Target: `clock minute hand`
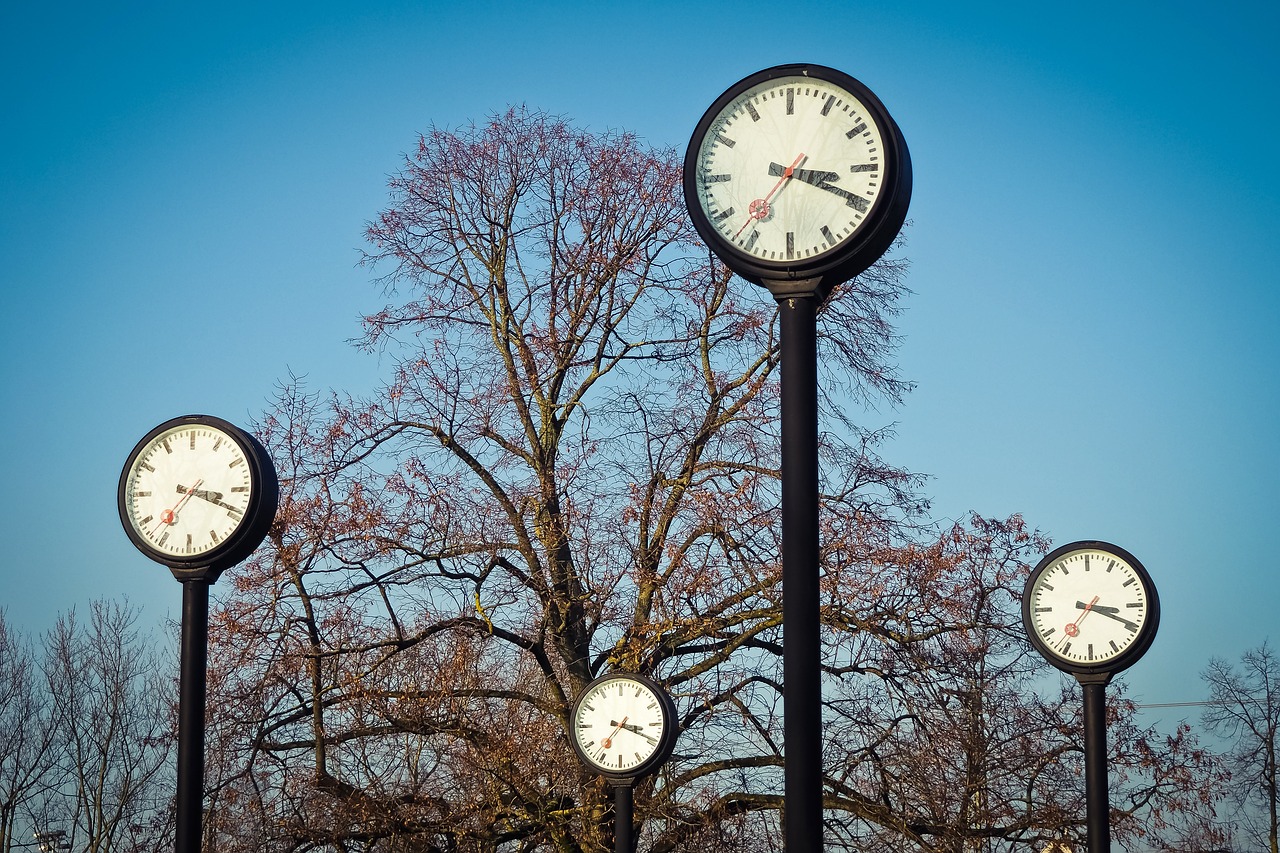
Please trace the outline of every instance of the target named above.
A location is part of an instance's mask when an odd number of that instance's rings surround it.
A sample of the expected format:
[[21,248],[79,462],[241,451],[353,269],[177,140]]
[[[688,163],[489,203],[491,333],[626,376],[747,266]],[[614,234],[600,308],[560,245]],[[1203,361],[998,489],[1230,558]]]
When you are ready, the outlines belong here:
[[[825,182],[839,180],[839,174],[835,172],[809,169],[803,169],[795,168],[792,173],[792,177],[804,182],[816,185],[820,185]],[[771,161],[768,171],[770,176],[783,176],[786,167]]]
[[[1109,618],[1119,622],[1132,631],[1136,631],[1138,627],[1137,623],[1133,622],[1118,615],[1120,608],[1100,605],[1093,605],[1091,610]],[[1076,605],[1078,609],[1086,609],[1087,605],[1083,602],[1078,601]]]
[[[831,182],[839,179],[838,173],[818,170],[794,169],[791,176],[801,181],[845,199],[846,205],[864,213],[869,209],[870,201],[865,197],[833,185]],[[769,170],[770,175],[781,175],[783,167],[775,163],[770,163]]]
[[200,498],[229,511],[242,514],[244,510],[227,503],[222,500],[223,494],[219,492],[207,490],[193,489],[188,490],[183,485],[178,485],[177,489],[179,493],[183,493]]

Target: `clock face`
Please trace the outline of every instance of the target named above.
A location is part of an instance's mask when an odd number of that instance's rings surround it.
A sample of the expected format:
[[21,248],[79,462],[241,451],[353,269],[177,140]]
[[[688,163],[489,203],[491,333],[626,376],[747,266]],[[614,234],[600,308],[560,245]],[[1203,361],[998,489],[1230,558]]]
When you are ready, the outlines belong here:
[[1155,590],[1144,568],[1131,554],[1105,543],[1090,542],[1067,545],[1046,556],[1032,573],[1023,598],[1023,617],[1033,644],[1054,666],[1076,672],[1104,672],[1126,668],[1139,658],[1150,645],[1158,625],[1159,607]]
[[226,422],[206,416],[190,416],[161,424],[140,442],[129,457],[121,477],[118,499],[121,518],[130,539],[148,557],[171,566],[211,566],[218,562],[241,560],[260,543],[275,512],[277,499],[274,469],[264,451],[251,437]]
[[665,759],[671,740],[674,713],[669,700],[657,685],[637,675],[610,675],[592,682],[575,704],[572,720],[572,736],[575,749],[584,762],[598,771],[614,776],[638,776],[651,769]]
[[[910,170],[899,132],[874,96],[856,81],[829,69],[785,66],[754,75],[728,91],[699,124],[686,159],[686,196],[697,227],[732,267],[732,257],[765,271],[816,268],[861,242],[858,238],[881,219],[882,208],[903,192],[902,172]],[[902,224],[899,218],[876,255],[882,252]],[[905,199],[900,199],[901,216],[905,217]],[[909,197],[909,177],[904,192]]]

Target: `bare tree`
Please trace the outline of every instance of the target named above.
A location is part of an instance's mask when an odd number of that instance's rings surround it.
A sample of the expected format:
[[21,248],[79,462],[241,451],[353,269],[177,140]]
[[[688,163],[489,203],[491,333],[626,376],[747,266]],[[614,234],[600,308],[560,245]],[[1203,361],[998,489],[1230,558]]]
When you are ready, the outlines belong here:
[[0,610],[0,853],[8,853],[16,847],[25,847],[31,835],[25,834],[20,842],[17,835],[18,817],[27,809],[45,784],[53,764],[52,755],[54,738],[49,695],[40,683],[36,656],[29,641],[14,634],[7,625],[4,612]]
[[166,773],[172,752],[173,667],[164,665],[149,638],[137,629],[137,610],[126,603],[98,600],[90,603],[88,623],[79,621],[74,610],[59,618],[46,639],[45,688],[52,699],[57,765],[49,777],[37,813],[46,826],[65,827],[72,849],[100,853],[114,853],[155,848],[172,795],[172,784]]
[[[516,109],[483,125],[425,135],[391,184],[391,206],[369,227],[370,255],[391,302],[365,320],[363,344],[393,365],[388,383],[369,399],[315,395],[290,382],[260,429],[282,475],[281,510],[266,547],[240,571],[211,621],[212,819],[219,851],[592,851],[609,849],[609,790],[574,761],[566,733],[571,702],[595,675],[616,669],[653,676],[677,697],[682,732],[670,764],[635,789],[643,848],[655,850],[776,849],[782,796],[782,716],[776,312],[771,302],[712,261],[686,221],[676,152],[648,149],[627,133],[588,134],[547,116]],[[862,428],[847,413],[848,401],[897,404],[909,386],[893,370],[893,317],[905,292],[903,263],[887,260],[835,292],[820,314],[824,399],[822,557],[826,721],[826,811],[834,850],[876,843],[900,850],[959,850],[978,839],[1012,848],[1079,829],[1079,798],[1058,783],[1072,774],[1074,705],[1032,693],[1033,662],[1020,638],[1015,601],[1029,564],[1047,544],[1019,519],[978,519],[940,531],[925,524],[921,479],[879,458],[887,431]],[[1151,748],[1127,786],[1118,835],[1140,832],[1153,807],[1177,808],[1181,791],[1152,780],[1184,757]],[[1146,732],[1131,731],[1115,748],[1134,760]]]
[[1238,665],[1215,657],[1201,676],[1209,687],[1209,707],[1202,717],[1207,729],[1233,743],[1228,758],[1232,772],[1231,791],[1239,808],[1239,833],[1274,853],[1280,853],[1280,766],[1276,763],[1280,749],[1280,659],[1266,641],[1260,647],[1244,652]]

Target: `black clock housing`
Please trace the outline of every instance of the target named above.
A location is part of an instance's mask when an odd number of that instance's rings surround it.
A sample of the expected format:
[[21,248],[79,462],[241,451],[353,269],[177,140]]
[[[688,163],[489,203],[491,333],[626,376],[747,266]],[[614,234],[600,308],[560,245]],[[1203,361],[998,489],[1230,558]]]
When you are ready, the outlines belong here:
[[[1100,540],[1083,540],[1065,544],[1046,554],[1037,564],[1028,578],[1021,601],[1021,615],[1031,646],[1053,666],[1082,680],[1097,679],[1104,683],[1113,675],[1129,668],[1145,655],[1154,641],[1160,623],[1160,606],[1158,593],[1149,573],[1138,559],[1124,548]],[[1096,551],[1117,556],[1132,568],[1143,588],[1146,601],[1147,614],[1138,634],[1130,645],[1114,657],[1097,664],[1090,664],[1063,658],[1043,639],[1034,627],[1032,611],[1034,590],[1041,575],[1050,569],[1063,557],[1078,551]]]
[[[758,71],[733,85],[712,103],[695,128],[683,162],[683,191],[695,229],[718,257],[740,277],[769,289],[776,296],[792,295],[788,282],[817,282],[815,288],[822,297],[837,284],[848,281],[872,265],[889,249],[905,222],[912,190],[912,169],[909,151],[902,133],[878,97],[860,81],[836,69],[814,64],[787,64]],[[767,81],[792,76],[810,77],[836,84],[855,96],[865,107],[884,135],[885,167],[878,200],[854,235],[830,251],[813,257],[774,262],[746,254],[714,228],[699,200],[697,163],[702,142],[725,107],[749,89]]]
[[[223,419],[214,416],[194,414],[171,419],[155,427],[140,440],[129,455],[120,477],[117,494],[118,512],[125,531],[131,541],[145,556],[168,567],[179,581],[200,579],[212,582],[226,569],[243,561],[262,543],[276,515],[279,498],[278,476],[273,461],[263,445],[253,435]],[[202,553],[188,557],[160,551],[137,532],[130,520],[127,505],[127,488],[135,459],[161,434],[182,426],[211,427],[221,432],[238,445],[250,469],[252,486],[249,502],[240,525],[216,546]]]

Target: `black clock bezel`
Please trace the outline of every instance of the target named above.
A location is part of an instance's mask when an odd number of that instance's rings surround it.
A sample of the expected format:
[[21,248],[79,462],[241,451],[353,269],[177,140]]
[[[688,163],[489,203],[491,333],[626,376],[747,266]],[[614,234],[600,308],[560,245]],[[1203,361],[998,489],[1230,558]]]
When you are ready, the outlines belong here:
[[[574,752],[586,768],[613,780],[630,780],[651,774],[668,760],[673,750],[677,736],[677,719],[674,701],[664,688],[652,679],[636,673],[620,672],[610,672],[594,679],[584,688],[571,707],[569,739]],[[643,762],[635,767],[624,770],[617,770],[602,766],[583,750],[575,733],[580,707],[584,699],[600,684],[615,680],[635,682],[647,687],[658,698],[664,720],[662,739],[653,754]]]
[[[1095,540],[1081,540],[1062,545],[1045,555],[1030,573],[1022,594],[1021,613],[1024,627],[1031,645],[1055,668],[1077,676],[1090,676],[1109,675],[1126,670],[1144,656],[1154,641],[1160,623],[1160,604],[1157,590],[1149,574],[1141,562],[1125,549],[1105,541]],[[1122,652],[1112,659],[1096,664],[1085,664],[1060,657],[1040,636],[1032,621],[1031,602],[1032,592],[1040,576],[1066,555],[1085,550],[1099,551],[1110,554],[1124,561],[1133,569],[1144,589],[1148,601],[1147,616],[1139,630],[1139,636]]]
[[[768,287],[767,283],[819,279],[827,283],[827,290],[833,284],[849,280],[873,264],[888,250],[904,224],[912,192],[912,169],[909,151],[900,129],[877,96],[858,80],[838,70],[815,64],[787,64],[764,69],[740,80],[716,99],[699,121],[692,135],[683,163],[683,188],[687,207],[696,230],[716,255],[734,272],[748,281]],[[811,77],[840,86],[858,99],[882,131],[885,148],[885,168],[879,197],[855,235],[829,251],[810,258],[779,262],[762,260],[747,254],[713,227],[699,200],[696,175],[698,157],[702,141],[721,111],[744,91],[767,81],[788,76]]]
[[[221,418],[207,415],[188,415],[169,420],[153,428],[134,447],[128,456],[120,477],[117,493],[118,511],[122,525],[131,542],[148,558],[169,568],[178,580],[204,579],[212,582],[226,569],[246,559],[263,541],[276,515],[279,497],[278,477],[269,453],[253,435]],[[234,531],[215,547],[198,555],[187,557],[165,553],[154,548],[134,527],[129,516],[126,496],[130,473],[139,454],[161,433],[186,426],[209,427],[221,431],[239,446],[249,466],[252,485],[249,502],[241,522]]]

